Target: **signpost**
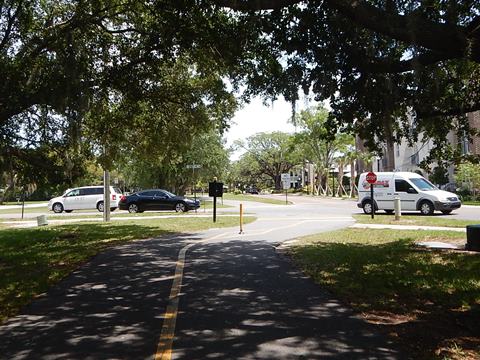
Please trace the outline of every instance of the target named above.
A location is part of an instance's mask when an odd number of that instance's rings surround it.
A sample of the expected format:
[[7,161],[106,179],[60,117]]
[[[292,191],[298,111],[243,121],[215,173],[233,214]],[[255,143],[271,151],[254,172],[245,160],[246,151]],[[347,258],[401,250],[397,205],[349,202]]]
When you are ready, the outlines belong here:
[[370,184],[371,198],[371,209],[372,207],[371,214],[371,218],[374,219],[375,208],[374,197],[374,184],[376,183],[377,179],[376,173],[370,172],[366,174],[366,181]]
[[285,191],[286,199],[286,203],[288,206],[288,189],[290,188],[291,178],[290,174],[288,173],[283,173],[281,175],[281,179],[283,184],[283,188]]
[[[198,164],[190,164],[185,166],[187,167],[185,168],[190,169],[191,167],[192,171],[192,175],[193,179],[192,189],[194,193],[194,199],[196,203],[196,198],[195,181],[196,183],[195,174],[195,169],[200,169],[202,166]],[[195,206],[195,213],[197,212],[197,208]]]

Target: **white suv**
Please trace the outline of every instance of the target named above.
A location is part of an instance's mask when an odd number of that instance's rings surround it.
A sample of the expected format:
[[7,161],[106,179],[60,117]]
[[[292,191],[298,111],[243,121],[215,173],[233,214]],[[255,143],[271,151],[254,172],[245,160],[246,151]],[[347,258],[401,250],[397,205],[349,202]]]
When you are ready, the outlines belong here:
[[[102,213],[104,210],[104,202],[103,198],[104,190],[104,186],[88,186],[69,189],[60,197],[56,197],[50,200],[48,205],[48,209],[57,213],[61,213],[64,211],[68,213],[74,210],[89,209],[96,209]],[[110,186],[110,195],[111,193],[110,208],[112,212],[118,207],[118,203],[122,194],[118,188]]]

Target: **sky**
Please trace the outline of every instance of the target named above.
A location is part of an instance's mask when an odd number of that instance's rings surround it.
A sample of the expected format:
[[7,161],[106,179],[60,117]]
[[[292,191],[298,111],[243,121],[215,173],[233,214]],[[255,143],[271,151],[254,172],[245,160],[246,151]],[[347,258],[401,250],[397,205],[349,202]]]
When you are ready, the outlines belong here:
[[[294,126],[289,122],[292,115],[292,111],[291,104],[287,102],[282,98],[267,106],[263,104],[261,98],[254,98],[252,101],[237,112],[232,120],[230,129],[226,134],[227,146],[231,146],[235,140],[239,139],[244,140],[250,136],[260,132],[267,132],[280,131],[289,133],[293,133],[295,130]],[[230,156],[231,160],[237,160],[244,151],[237,151]]]

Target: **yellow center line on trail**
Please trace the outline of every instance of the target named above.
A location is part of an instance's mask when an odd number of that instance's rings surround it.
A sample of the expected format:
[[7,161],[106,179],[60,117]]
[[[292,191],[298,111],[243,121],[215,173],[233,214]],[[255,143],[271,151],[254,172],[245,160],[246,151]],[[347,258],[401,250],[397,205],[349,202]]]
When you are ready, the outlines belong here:
[[[195,245],[204,243],[224,237],[226,235],[231,235],[231,233],[225,232],[200,241],[190,243],[181,249],[179,253],[176,265],[174,279],[171,290],[162,328],[154,360],[170,360],[172,355],[172,348],[175,330],[176,321],[178,313],[179,297],[182,283],[186,252]],[[239,238],[251,236],[257,236],[267,234],[276,231],[294,227],[307,222],[318,221],[318,219],[304,219],[306,220],[297,221],[289,225],[263,230],[254,230],[247,234],[234,236]],[[330,221],[333,219],[327,219]],[[290,218],[289,220],[294,220]]]
[[300,218],[290,217],[261,217],[257,218],[256,222],[263,221],[289,221],[298,220],[319,221],[334,221],[355,220],[350,216],[324,216],[320,217],[304,217]]
[[177,316],[178,312],[179,296],[182,284],[184,266],[185,264],[185,257],[186,253],[192,246],[223,237],[230,233],[223,233],[212,237],[189,244],[182,248],[179,253],[176,265],[174,278],[169,298],[169,302],[164,316],[164,320],[154,360],[170,360],[172,353],[172,346],[174,335]]

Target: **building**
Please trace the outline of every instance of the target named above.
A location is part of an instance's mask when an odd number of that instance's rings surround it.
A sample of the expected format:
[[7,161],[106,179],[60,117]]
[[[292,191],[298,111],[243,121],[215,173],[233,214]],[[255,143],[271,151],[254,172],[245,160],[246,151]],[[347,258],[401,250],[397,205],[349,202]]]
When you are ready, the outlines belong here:
[[[400,143],[391,143],[383,145],[383,156],[377,158],[372,165],[372,170],[377,172],[390,171],[402,171],[417,172],[426,175],[424,170],[420,168],[420,164],[428,155],[433,146],[433,142],[429,139],[425,139],[420,135],[418,141],[410,146],[405,139]],[[447,138],[451,143],[460,145],[464,154],[471,154],[480,155],[480,137],[475,137],[470,141],[466,138],[460,138],[452,132],[448,134]],[[480,129],[480,111],[467,114],[468,120],[471,128]],[[450,166],[448,170],[449,174],[449,181],[454,183],[454,167]],[[436,167],[433,163],[431,168]],[[361,169],[363,172],[365,169]]]

